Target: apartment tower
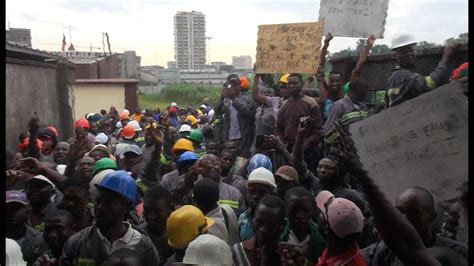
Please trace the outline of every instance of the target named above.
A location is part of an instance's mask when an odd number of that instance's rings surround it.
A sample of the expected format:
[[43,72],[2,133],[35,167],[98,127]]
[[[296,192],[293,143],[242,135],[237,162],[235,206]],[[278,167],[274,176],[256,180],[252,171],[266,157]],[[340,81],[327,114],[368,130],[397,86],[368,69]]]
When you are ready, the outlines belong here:
[[191,12],[178,12],[174,17],[174,28],[175,42],[174,46],[175,52],[175,58],[178,69],[189,70],[201,70],[206,68],[206,47],[205,24],[205,15],[200,12],[193,11]]

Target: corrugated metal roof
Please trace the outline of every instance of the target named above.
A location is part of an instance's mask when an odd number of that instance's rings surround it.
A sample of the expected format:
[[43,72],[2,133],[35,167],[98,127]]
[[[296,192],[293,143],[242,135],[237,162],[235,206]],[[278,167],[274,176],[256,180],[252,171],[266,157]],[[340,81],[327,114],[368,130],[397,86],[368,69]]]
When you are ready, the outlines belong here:
[[[16,57],[15,54],[18,55],[18,53],[26,55],[28,59],[45,62],[44,58],[45,59],[51,59],[63,62],[72,65],[72,63],[67,60],[67,58],[47,52],[47,51],[36,49],[30,48],[26,45],[18,43],[11,41],[6,41],[6,47],[7,57],[9,53],[14,55],[13,57]],[[17,56],[21,58],[23,56]]]

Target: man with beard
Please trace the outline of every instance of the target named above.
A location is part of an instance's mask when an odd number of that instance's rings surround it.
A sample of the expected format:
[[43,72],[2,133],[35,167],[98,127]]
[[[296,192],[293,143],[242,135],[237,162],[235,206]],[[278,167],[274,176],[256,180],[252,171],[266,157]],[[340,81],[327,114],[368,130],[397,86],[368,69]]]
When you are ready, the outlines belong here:
[[252,222],[256,232],[253,237],[242,242],[235,244],[232,249],[233,260],[235,265],[281,265],[281,255],[277,252],[280,241],[280,237],[286,225],[285,212],[285,206],[282,200],[275,196],[266,196],[261,200],[256,209]]
[[415,72],[415,61],[416,57],[415,52],[417,42],[414,36],[409,34],[400,34],[392,39],[392,44],[391,48],[395,53],[395,58],[397,62],[397,66],[393,69],[388,81],[388,88],[386,96],[386,103],[388,108],[399,104],[407,100],[411,99],[442,85],[447,82],[453,67],[449,66],[456,50],[460,47],[460,43],[453,43],[445,47],[443,56],[436,69],[432,71],[430,75],[425,77]]
[[86,228],[75,234],[65,243],[61,260],[61,265],[73,265],[77,263],[82,263],[90,265],[100,265],[105,262],[111,253],[120,248],[128,248],[134,250],[138,255],[142,265],[157,265],[159,262],[159,256],[157,251],[149,237],[145,233],[134,229],[130,223],[124,221],[126,215],[131,207],[135,202],[137,189],[134,179],[124,171],[118,171],[104,177],[100,184],[95,185],[98,190],[98,195],[95,200],[95,225]]

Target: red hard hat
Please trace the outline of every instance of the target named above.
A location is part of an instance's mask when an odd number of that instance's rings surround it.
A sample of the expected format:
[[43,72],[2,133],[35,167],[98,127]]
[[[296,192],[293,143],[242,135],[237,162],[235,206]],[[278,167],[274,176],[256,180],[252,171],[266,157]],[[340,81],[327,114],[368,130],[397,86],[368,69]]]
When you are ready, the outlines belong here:
[[86,128],[90,128],[89,121],[85,118],[82,118],[78,119],[75,123],[75,128],[80,128],[78,127]]
[[129,124],[127,124],[123,129],[121,132],[121,133],[124,138],[129,139],[133,138],[135,135],[135,129],[133,125]]
[[[25,138],[22,143],[18,145],[18,148],[21,150],[19,151],[24,151],[28,148],[29,142],[29,138]],[[41,150],[43,150],[44,146],[44,142],[39,139],[36,139],[37,144],[36,146]]]
[[59,137],[59,133],[56,128],[52,126],[48,126],[47,128],[48,128],[54,133],[56,137]]

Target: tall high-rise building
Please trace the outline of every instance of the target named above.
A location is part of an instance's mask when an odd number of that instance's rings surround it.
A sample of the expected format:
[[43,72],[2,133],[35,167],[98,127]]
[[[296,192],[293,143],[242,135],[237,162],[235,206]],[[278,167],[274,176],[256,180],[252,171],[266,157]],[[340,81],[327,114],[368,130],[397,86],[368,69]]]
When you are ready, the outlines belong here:
[[178,69],[194,70],[205,69],[206,65],[206,47],[205,24],[205,15],[200,12],[193,11],[191,12],[179,12],[174,16],[175,54],[175,58]]

